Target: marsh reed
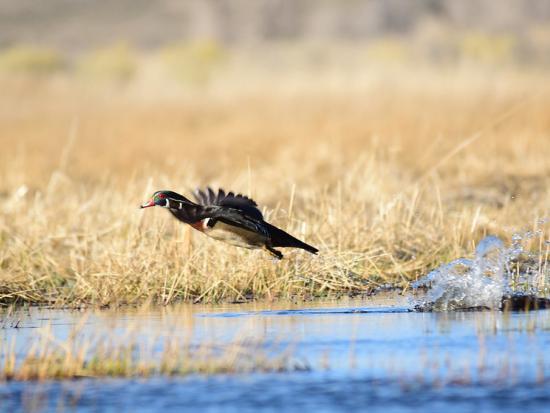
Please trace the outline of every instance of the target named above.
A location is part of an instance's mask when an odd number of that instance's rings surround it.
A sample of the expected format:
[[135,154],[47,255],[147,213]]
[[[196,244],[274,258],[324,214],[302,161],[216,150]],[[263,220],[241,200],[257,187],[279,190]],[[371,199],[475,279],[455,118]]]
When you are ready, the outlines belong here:
[[[178,301],[211,302],[365,294],[382,285],[405,286],[439,264],[471,252],[476,241],[490,232],[509,241],[515,231],[540,230],[525,246],[544,257],[537,264],[543,279],[548,273],[550,182],[550,86],[545,73],[517,68],[479,71],[463,68],[436,70],[427,68],[382,70],[358,68],[348,76],[292,76],[250,77],[250,86],[241,88],[229,81],[175,93],[170,85],[136,81],[129,85],[101,85],[94,89],[75,78],[1,79],[0,121],[0,303],[38,303],[62,306],[113,306],[151,301],[162,304]],[[157,189],[170,189],[183,193],[206,184],[251,195],[263,209],[266,219],[321,249],[319,256],[287,251],[285,259],[277,263],[262,251],[249,251],[217,243],[179,223],[161,209],[139,210],[137,206]]]

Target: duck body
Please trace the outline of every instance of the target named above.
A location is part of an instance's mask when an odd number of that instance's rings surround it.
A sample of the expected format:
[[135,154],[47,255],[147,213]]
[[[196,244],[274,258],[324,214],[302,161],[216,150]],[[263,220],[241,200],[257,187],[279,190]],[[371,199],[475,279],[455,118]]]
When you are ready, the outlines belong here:
[[160,206],[167,208],[175,218],[191,226],[195,229],[214,239],[233,245],[250,249],[264,248],[280,260],[284,255],[274,247],[289,247],[303,249],[311,253],[316,254],[318,250],[276,227],[264,221],[262,214],[253,200],[245,196],[231,192],[226,193],[222,188],[216,193],[210,187],[205,191],[197,190],[194,194],[196,203],[179,194],[171,191],[157,191],[148,203],[141,207]]
[[218,220],[213,223],[212,226],[208,226],[209,219],[206,219],[201,222],[202,228],[200,229],[204,234],[214,239],[228,243],[237,246],[250,249],[260,248],[264,246],[268,238],[267,236],[260,234],[241,228],[230,225]]

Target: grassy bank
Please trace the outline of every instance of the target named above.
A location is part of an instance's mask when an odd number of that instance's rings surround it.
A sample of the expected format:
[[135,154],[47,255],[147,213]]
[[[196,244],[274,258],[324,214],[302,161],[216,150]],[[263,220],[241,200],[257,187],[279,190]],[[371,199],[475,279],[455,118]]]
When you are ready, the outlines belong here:
[[[315,77],[274,74],[250,78],[251,86],[240,88],[220,81],[202,89],[173,89],[170,84],[148,82],[123,85],[101,84],[94,88],[74,78],[1,78],[0,112],[0,303],[46,303],[56,305],[117,305],[150,300],[164,304],[180,300],[201,301],[295,298],[364,293],[387,283],[404,287],[444,261],[471,253],[474,243],[489,232],[510,240],[514,232],[535,231],[523,245],[538,254],[536,270],[548,273],[548,257],[550,186],[550,88],[545,74],[517,69],[497,70],[444,69],[388,70],[357,68],[349,75],[328,73]],[[164,209],[138,210],[139,204],[158,189],[171,189],[183,193],[205,184],[251,195],[263,209],[268,220],[320,249],[319,256],[287,251],[285,260],[276,263],[263,251],[252,252],[217,243],[172,219]]]

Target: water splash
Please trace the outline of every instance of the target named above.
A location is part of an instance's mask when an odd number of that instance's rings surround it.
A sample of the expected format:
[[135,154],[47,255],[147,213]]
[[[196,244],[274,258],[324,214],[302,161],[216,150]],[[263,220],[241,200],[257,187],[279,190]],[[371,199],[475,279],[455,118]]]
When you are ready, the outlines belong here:
[[428,292],[421,298],[411,299],[412,307],[420,311],[445,311],[482,308],[495,309],[501,309],[505,297],[516,297],[520,295],[527,297],[533,297],[540,294],[541,277],[545,277],[544,273],[528,265],[519,273],[514,275],[510,265],[521,255],[525,255],[527,260],[535,261],[532,254],[523,250],[522,242],[537,235],[536,231],[523,234],[514,234],[511,245],[507,248],[501,239],[495,236],[487,236],[480,241],[475,250],[475,255],[473,259],[461,258],[440,266],[413,284],[413,288],[428,287]]

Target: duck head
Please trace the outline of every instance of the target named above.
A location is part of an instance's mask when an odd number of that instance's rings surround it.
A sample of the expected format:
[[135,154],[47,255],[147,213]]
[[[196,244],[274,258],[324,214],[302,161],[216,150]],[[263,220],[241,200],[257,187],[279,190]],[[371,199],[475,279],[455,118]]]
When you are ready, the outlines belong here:
[[150,199],[145,203],[141,205],[141,208],[146,208],[155,206],[159,206],[167,208],[175,207],[178,203],[178,201],[188,204],[192,204],[193,203],[183,196],[175,192],[167,190],[162,190],[154,193]]
[[140,206],[140,208],[145,208],[157,206],[166,207],[168,206],[168,202],[167,200],[169,196],[170,191],[156,191],[149,200]]

